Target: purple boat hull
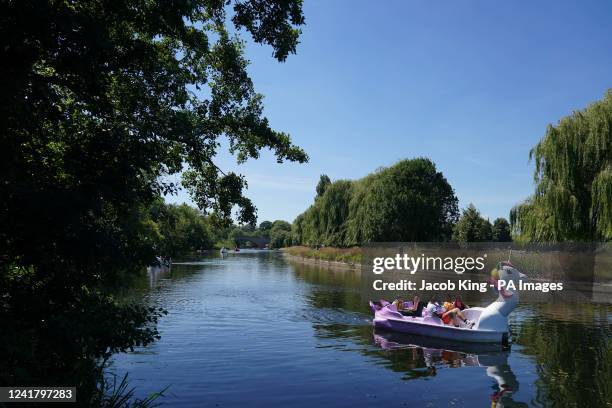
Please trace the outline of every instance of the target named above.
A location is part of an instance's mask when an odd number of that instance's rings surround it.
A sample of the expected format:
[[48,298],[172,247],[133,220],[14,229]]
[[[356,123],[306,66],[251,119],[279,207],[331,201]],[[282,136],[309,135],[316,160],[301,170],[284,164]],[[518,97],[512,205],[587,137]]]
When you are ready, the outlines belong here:
[[[519,291],[515,288],[520,287],[519,281],[528,278],[508,261],[502,261],[492,272],[492,279],[496,282],[503,282],[502,289],[498,289],[498,298],[486,307],[475,307],[462,310],[462,317],[471,321],[470,328],[463,322],[456,322],[460,327],[444,323],[436,316],[430,316],[426,314],[417,317],[405,316],[397,310],[396,306],[383,299],[377,302],[370,302],[370,306],[374,314],[373,325],[377,328],[399,332],[439,338],[448,340],[475,343],[495,343],[508,344],[509,338],[508,315],[517,307],[519,300]],[[412,308],[412,302],[404,302],[404,307]],[[512,286],[507,284],[512,282]]]
[[[391,309],[388,304],[384,306],[378,306],[371,302],[370,304],[374,313],[373,325],[377,328],[396,332],[405,333],[438,338],[456,341],[478,343],[506,343],[508,340],[508,331],[483,330],[475,328],[471,329],[467,327],[456,327],[452,325],[443,324],[440,319],[431,317],[407,317]],[[481,312],[482,308],[473,308],[473,310],[467,309],[463,313],[473,318],[478,316]]]

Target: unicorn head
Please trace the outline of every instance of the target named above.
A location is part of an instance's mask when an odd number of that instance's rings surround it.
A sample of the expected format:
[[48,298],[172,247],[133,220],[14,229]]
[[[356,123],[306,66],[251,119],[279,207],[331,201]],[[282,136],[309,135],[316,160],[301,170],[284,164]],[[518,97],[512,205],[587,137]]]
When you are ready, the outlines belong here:
[[503,331],[507,331],[507,316],[518,306],[519,298],[519,281],[527,277],[522,273],[513,265],[509,262],[501,262],[493,270],[491,274],[491,282],[494,288],[499,294],[498,298],[483,310],[478,322],[477,328]]
[[508,261],[498,263],[497,267],[492,270],[491,275],[491,282],[493,285],[495,291],[499,293],[499,296],[496,302],[502,302],[514,306],[511,308],[506,307],[503,309],[510,309],[505,313],[506,317],[516,306],[519,300],[519,294],[518,290],[519,286],[519,281],[528,278],[513,265]]

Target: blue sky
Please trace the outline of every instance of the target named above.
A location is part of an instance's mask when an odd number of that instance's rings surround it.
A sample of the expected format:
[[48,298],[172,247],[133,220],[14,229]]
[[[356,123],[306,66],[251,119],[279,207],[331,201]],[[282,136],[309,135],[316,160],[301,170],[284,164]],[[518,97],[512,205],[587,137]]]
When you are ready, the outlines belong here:
[[[528,160],[528,152],[544,134],[546,126],[602,97],[607,88],[612,88],[612,1],[410,1],[306,0],[304,6],[306,21],[298,51],[282,64],[273,59],[271,48],[248,43],[247,56],[252,63],[249,69],[257,90],[265,95],[266,114],[274,128],[290,133],[295,143],[303,147],[310,156],[309,164],[277,163],[271,154],[264,153],[260,159],[237,167],[229,154],[222,153],[215,160],[220,167],[245,174],[250,184],[247,194],[258,208],[259,220],[292,219],[311,205],[319,175],[326,172],[332,179],[357,179],[382,166],[388,166],[403,158],[430,157],[454,188],[462,208],[473,202],[485,217],[507,217],[511,207],[533,193],[533,167]],[[185,192],[168,201],[188,201]]]

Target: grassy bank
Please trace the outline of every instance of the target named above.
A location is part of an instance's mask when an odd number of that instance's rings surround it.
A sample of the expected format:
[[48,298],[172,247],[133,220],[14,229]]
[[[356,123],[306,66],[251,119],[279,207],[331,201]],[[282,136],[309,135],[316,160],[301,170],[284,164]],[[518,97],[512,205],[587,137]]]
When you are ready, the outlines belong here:
[[361,263],[361,255],[362,253],[361,248],[357,247],[344,248],[328,247],[317,249],[304,246],[294,246],[292,247],[284,248],[283,251],[292,256],[314,259],[328,261],[349,263],[352,264],[357,264]]

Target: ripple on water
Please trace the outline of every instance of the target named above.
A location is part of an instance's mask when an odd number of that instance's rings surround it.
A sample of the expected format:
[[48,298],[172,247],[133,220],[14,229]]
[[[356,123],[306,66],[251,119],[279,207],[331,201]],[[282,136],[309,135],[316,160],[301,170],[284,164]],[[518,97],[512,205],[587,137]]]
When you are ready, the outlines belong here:
[[134,352],[115,356],[113,370],[119,374],[130,372],[131,384],[141,398],[170,384],[169,397],[163,400],[170,406],[314,406],[480,406],[489,405],[501,387],[489,371],[497,370],[515,389],[498,401],[498,406],[522,406],[526,401],[535,406],[564,406],[555,394],[570,402],[604,407],[610,396],[602,381],[610,378],[611,310],[609,306],[521,305],[511,316],[510,324],[517,340],[511,351],[458,349],[456,344],[431,343],[417,338],[399,338],[374,332],[366,305],[359,295],[354,275],[301,267],[297,271],[274,253],[260,254],[243,253],[230,256],[224,260],[208,259],[175,266],[170,276],[158,281],[145,297],[145,301],[168,310],[169,314],[159,322],[162,340]]

